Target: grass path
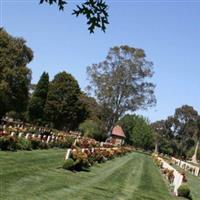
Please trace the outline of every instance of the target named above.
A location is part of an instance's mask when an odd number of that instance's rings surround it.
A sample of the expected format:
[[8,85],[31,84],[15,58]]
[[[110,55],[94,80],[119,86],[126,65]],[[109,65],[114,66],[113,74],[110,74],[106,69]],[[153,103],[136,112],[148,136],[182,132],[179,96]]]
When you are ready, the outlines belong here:
[[19,152],[0,152],[0,199],[3,200],[173,200],[174,198],[170,195],[166,186],[158,170],[154,165],[150,157],[139,153],[133,153],[123,157],[117,158],[111,161],[98,165],[92,167],[90,172],[83,172],[75,173],[61,169],[64,155],[64,150],[41,150],[43,151]]
[[[186,173],[186,177],[188,182],[186,183],[189,185],[191,192],[193,200],[200,200],[200,177],[197,177],[188,172],[184,172]],[[184,170],[182,169],[178,166],[177,165],[173,165],[177,170],[181,172],[182,171]]]
[[189,184],[193,199],[194,200],[200,200],[200,178],[192,175],[190,173],[186,173],[188,174],[186,175],[188,180],[188,184]]

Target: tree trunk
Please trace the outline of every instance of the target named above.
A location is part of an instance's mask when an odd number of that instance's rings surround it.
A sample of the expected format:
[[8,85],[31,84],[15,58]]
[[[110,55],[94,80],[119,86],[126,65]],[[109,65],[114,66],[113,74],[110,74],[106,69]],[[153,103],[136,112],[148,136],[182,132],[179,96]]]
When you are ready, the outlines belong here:
[[197,163],[197,155],[199,146],[200,140],[198,140],[196,145],[194,155],[192,157],[192,161],[193,163]]
[[158,154],[158,142],[155,143],[155,148],[154,153]]

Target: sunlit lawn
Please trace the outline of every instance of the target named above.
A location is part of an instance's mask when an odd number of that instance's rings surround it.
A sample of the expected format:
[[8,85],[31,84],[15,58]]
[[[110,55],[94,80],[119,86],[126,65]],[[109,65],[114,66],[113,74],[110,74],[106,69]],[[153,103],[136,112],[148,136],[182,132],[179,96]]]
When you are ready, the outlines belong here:
[[65,152],[62,150],[55,150],[45,150],[17,152],[0,152],[0,183],[1,181],[0,196],[0,200],[84,200],[164,200],[173,200],[174,198],[170,194],[157,167],[153,163],[151,157],[140,153],[132,153],[126,156],[114,159],[105,163],[96,165],[91,168],[90,172],[80,172],[76,173],[64,170],[61,168]]

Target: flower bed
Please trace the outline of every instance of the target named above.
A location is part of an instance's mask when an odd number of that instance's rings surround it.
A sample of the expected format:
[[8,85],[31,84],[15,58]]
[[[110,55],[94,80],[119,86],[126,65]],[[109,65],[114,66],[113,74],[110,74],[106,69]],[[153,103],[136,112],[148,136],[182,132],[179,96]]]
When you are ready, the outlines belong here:
[[72,148],[70,157],[66,160],[65,161],[63,168],[70,170],[77,170],[77,171],[86,169],[95,164],[96,163],[100,163],[105,162],[108,160],[114,159],[115,157],[122,156],[128,153],[133,151],[133,148],[127,147],[120,147],[108,148],[104,148],[98,147],[100,148],[96,148],[88,149],[90,148],[84,149],[82,149],[77,147],[73,149]]
[[74,144],[78,147],[83,148],[89,148],[98,147],[100,146],[100,142],[99,142],[94,139],[89,138],[85,137],[80,137],[76,140],[76,144]]
[[23,150],[42,149],[46,149],[55,147],[62,148],[70,148],[74,142],[75,138],[71,136],[67,135],[62,139],[58,138],[55,140],[51,140],[47,142],[47,138],[45,137],[43,138],[33,137],[33,135],[28,135],[28,137],[27,138],[23,137],[19,137],[10,135],[4,133],[0,135],[0,150],[6,150],[10,151]]
[[[73,134],[72,132],[68,133],[64,132],[58,132],[55,134],[50,130],[43,127],[39,127],[33,126],[30,127],[22,125],[13,127],[4,125],[2,130],[2,127],[0,133],[0,150],[8,150],[10,151],[23,150],[46,149],[55,147],[60,148],[67,148],[74,149],[79,148],[84,149],[88,148],[89,149],[95,149],[92,153],[88,150],[87,154],[90,164],[96,162],[103,162],[106,160],[111,159],[115,156],[118,156],[124,153],[125,150],[113,149],[114,145],[110,143],[100,142],[88,137],[82,137],[78,134]],[[106,146],[109,150],[103,150]],[[96,149],[102,147],[100,151]]]

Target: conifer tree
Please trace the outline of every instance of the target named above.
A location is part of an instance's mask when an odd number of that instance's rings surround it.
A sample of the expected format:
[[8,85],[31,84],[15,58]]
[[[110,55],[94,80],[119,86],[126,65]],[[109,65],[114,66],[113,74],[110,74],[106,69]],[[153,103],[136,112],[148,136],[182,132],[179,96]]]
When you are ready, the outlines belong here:
[[44,109],[47,97],[49,84],[49,77],[48,73],[44,72],[41,76],[40,79],[37,84],[36,87],[35,91],[34,91],[29,103],[28,114],[29,112],[29,117],[30,121],[35,122],[40,122],[44,121]]
[[76,129],[81,122],[85,119],[87,115],[87,111],[84,104],[82,103],[80,99],[81,93],[78,83],[71,74],[69,74],[65,72],[61,72],[56,75],[51,83],[50,82],[49,90],[45,107],[45,113],[48,121],[52,123],[55,128],[68,130],[72,130]]

